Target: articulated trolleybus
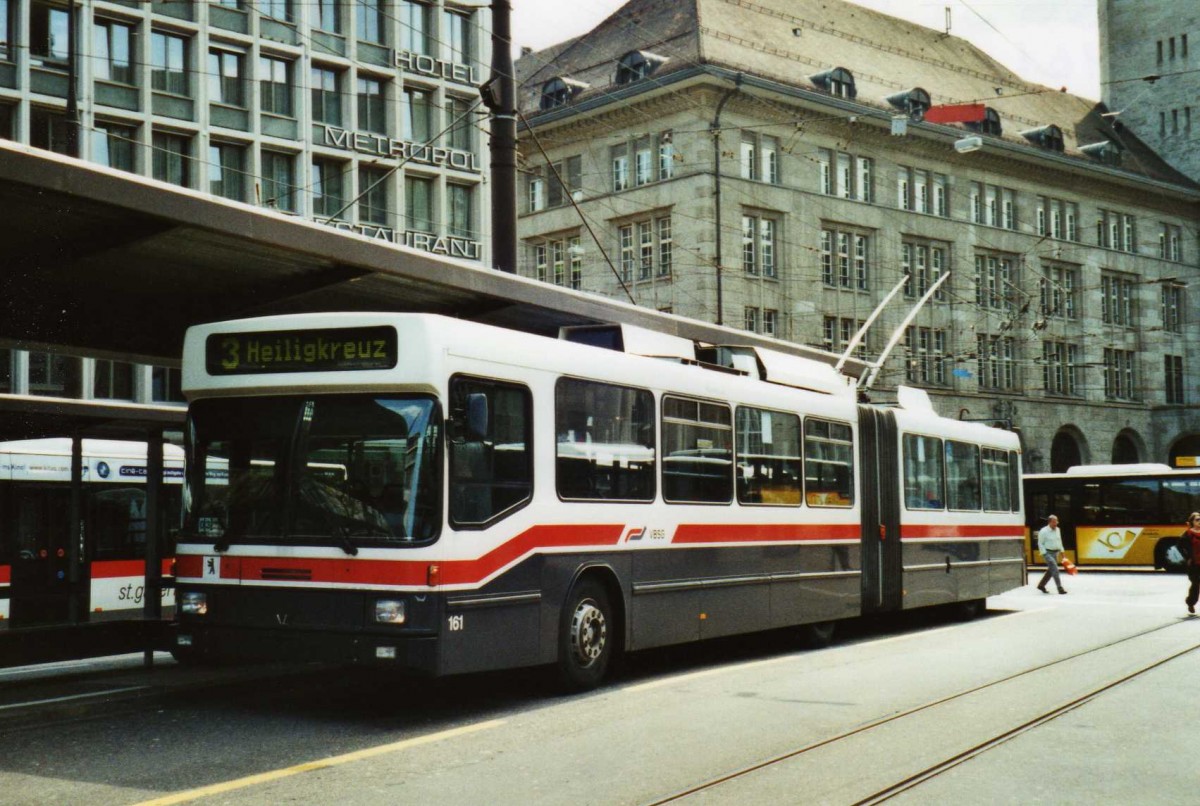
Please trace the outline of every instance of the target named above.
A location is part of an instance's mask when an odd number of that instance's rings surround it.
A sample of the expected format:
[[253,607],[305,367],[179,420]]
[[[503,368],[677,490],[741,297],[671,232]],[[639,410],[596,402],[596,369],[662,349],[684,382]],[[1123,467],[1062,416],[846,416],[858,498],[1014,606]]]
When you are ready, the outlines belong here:
[[[1012,432],[939,417],[919,390],[902,389],[900,408],[859,405],[853,383],[825,364],[756,347],[698,347],[688,340],[624,326],[567,328],[558,340],[425,314],[306,314],[191,327],[184,348],[184,385],[188,400],[184,532],[177,547],[178,655],[184,659],[265,657],[380,663],[433,675],[555,663],[566,686],[582,690],[599,683],[614,653],[783,627],[799,627],[814,641],[829,641],[834,622],[864,614],[943,604],[977,613],[985,598],[1025,584],[1018,440]],[[228,468],[215,482],[206,467]]]

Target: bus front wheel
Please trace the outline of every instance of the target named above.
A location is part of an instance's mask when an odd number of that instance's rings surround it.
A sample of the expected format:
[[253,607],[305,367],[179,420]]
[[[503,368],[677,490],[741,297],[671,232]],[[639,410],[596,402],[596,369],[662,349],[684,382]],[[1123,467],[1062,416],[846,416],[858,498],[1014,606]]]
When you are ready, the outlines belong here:
[[611,606],[605,589],[597,581],[585,579],[575,585],[568,596],[563,610],[559,636],[558,663],[559,678],[564,689],[571,692],[583,691],[595,688],[605,676],[611,658],[614,629]]

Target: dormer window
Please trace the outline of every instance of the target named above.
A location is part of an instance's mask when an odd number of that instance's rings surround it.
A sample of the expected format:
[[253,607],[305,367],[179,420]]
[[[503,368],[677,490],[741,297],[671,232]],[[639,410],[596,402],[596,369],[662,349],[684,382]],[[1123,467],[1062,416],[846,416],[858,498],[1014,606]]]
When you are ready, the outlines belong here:
[[1021,136],[1032,143],[1048,150],[1059,152],[1064,152],[1064,143],[1062,131],[1058,126],[1051,124],[1039,128],[1021,132]]
[[1003,132],[1001,120],[999,113],[994,109],[986,106],[985,115],[983,121],[966,123],[966,127],[971,130],[983,134],[995,136],[1001,136]]
[[650,76],[663,64],[667,61],[666,57],[646,51],[634,50],[624,55],[619,61],[617,70],[616,81],[618,85],[628,84]]
[[857,94],[853,75],[847,70],[839,66],[831,70],[810,76],[810,80],[817,87],[833,96],[853,100]]
[[586,83],[564,77],[556,77],[543,85],[539,109],[544,111],[564,105],[568,103],[583,90],[588,87]]
[[886,100],[893,107],[904,112],[914,121],[921,121],[931,105],[931,99],[929,93],[920,87],[916,87],[907,91],[888,96]]
[[1122,159],[1122,149],[1114,142],[1107,140],[1080,146],[1080,151],[1092,158],[1104,164],[1114,166],[1120,166]]

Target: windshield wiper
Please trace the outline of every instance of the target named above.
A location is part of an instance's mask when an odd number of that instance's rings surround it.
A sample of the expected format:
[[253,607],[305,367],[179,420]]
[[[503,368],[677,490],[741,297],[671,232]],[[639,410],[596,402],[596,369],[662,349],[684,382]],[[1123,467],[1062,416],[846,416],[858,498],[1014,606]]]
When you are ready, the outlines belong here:
[[335,534],[339,541],[339,545],[345,553],[351,556],[357,556],[359,552],[358,548],[353,542],[347,530],[342,526],[330,520],[330,524]]

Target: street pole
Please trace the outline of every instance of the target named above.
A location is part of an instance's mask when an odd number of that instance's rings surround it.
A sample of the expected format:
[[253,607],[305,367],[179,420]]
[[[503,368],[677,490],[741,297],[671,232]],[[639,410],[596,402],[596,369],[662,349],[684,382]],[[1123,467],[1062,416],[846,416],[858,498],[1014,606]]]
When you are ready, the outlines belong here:
[[491,112],[490,131],[490,150],[493,265],[500,271],[515,273],[517,266],[517,225],[516,192],[517,119],[515,78],[511,49],[511,0],[492,0],[492,50],[491,75],[483,88],[483,100]]

